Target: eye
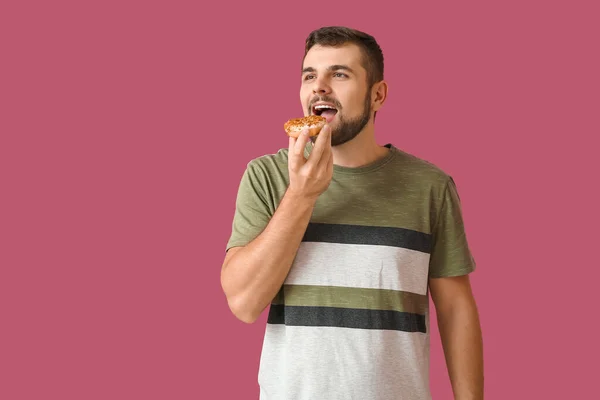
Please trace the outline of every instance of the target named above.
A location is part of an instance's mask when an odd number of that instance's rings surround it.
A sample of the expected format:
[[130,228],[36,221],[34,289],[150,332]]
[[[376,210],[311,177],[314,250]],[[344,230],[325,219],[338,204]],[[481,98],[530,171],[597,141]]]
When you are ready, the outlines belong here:
[[334,76],[339,77],[349,77],[346,74],[338,72],[337,71],[334,75]]
[[310,74],[308,76],[307,74],[304,78],[304,80],[308,80],[314,77],[314,75]]

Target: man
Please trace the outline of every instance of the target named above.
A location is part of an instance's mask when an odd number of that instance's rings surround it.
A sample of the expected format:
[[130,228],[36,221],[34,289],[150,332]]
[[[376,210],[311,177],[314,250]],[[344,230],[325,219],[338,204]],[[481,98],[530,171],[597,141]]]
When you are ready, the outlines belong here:
[[306,40],[300,95],[304,115],[321,114],[329,121],[313,144],[306,135],[289,139],[289,148],[249,161],[240,183],[232,229],[220,281],[233,315],[250,324],[270,305],[259,371],[260,399],[265,400],[321,399],[328,400],[430,399],[429,380],[429,292],[435,305],[449,374],[456,399],[483,399],[482,341],[477,312],[468,276],[476,267],[466,240],[457,189],[452,178],[434,165],[409,154],[390,144],[380,147],[375,140],[374,119],[386,100],[388,87],[383,78],[383,54],[372,36],[345,27],[326,27],[312,32]]

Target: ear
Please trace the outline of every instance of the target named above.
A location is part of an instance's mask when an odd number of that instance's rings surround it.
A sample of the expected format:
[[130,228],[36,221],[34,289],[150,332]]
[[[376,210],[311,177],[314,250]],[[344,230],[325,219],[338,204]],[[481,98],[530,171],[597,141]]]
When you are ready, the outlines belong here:
[[373,111],[378,111],[383,105],[387,97],[388,87],[387,82],[382,80],[373,86],[371,95]]

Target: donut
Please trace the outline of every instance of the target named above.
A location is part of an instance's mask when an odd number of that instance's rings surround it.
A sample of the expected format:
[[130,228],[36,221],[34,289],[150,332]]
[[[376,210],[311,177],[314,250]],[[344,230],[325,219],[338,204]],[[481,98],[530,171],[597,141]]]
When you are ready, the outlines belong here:
[[326,123],[326,119],[324,117],[316,115],[312,115],[306,117],[298,118],[294,118],[287,121],[284,125],[284,129],[288,135],[294,138],[298,138],[301,132],[304,127],[309,127],[309,137],[313,137],[317,136]]

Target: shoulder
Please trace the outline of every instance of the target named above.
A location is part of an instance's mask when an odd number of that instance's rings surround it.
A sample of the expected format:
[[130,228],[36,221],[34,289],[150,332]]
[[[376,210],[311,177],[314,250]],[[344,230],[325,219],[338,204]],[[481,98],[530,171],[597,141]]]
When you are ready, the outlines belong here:
[[430,161],[407,152],[396,147],[391,147],[395,153],[394,161],[397,171],[400,171],[404,176],[412,181],[418,182],[426,186],[444,189],[448,183],[452,181],[452,178],[449,173],[436,164]]
[[247,164],[244,174],[247,181],[252,183],[256,187],[260,187],[265,191],[279,191],[286,187],[288,179],[288,167],[287,158],[288,148],[280,149],[273,153],[265,154],[251,159]]
[[280,170],[283,166],[287,169],[288,149],[286,148],[282,148],[277,151],[273,153],[268,153],[252,159],[247,163],[247,168],[251,170],[257,170],[261,171],[266,172],[273,170]]

